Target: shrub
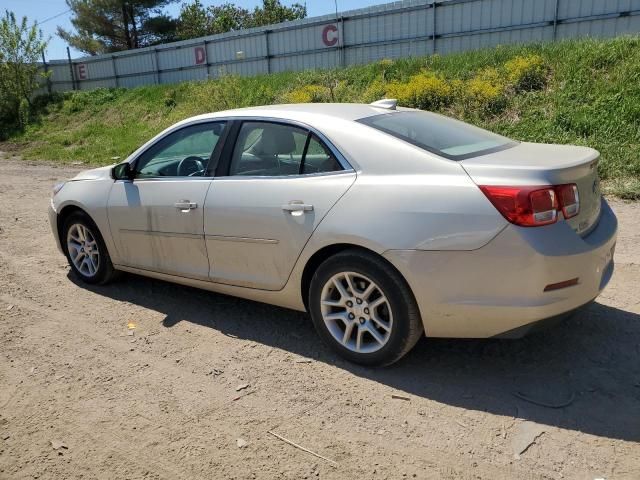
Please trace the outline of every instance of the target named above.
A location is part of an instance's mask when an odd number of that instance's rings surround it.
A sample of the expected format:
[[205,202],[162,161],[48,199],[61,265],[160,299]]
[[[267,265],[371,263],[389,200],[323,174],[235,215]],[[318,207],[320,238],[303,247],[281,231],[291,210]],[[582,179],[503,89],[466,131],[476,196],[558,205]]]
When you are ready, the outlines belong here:
[[118,96],[126,91],[125,89],[107,88],[100,88],[92,90],[66,92],[66,100],[64,107],[65,113],[75,113],[85,111],[90,111],[94,112],[100,110],[101,105],[107,105],[113,102]]
[[516,92],[540,90],[546,86],[549,70],[541,56],[537,55],[529,55],[527,56],[518,56],[508,61],[504,64],[504,68],[508,82],[512,85]]
[[365,89],[361,95],[361,99],[363,103],[370,103],[384,98],[386,93],[387,88],[387,84],[381,79],[376,79],[368,85]]
[[177,104],[177,93],[175,89],[169,89],[171,90],[166,91],[164,95],[164,105],[170,109],[174,108]]
[[428,110],[434,110],[449,105],[453,98],[453,90],[450,84],[443,78],[430,73],[425,73],[412,76],[407,83],[392,82],[387,86],[386,95],[389,98],[396,98],[401,105]]
[[284,93],[280,98],[281,103],[318,103],[330,101],[330,93],[328,88],[318,85],[306,85]]
[[211,105],[210,109],[213,111],[237,108],[237,107],[241,106],[243,99],[243,93],[240,87],[241,77],[234,75],[224,75],[212,83],[211,96],[205,104]]
[[395,62],[389,59],[383,59],[376,63],[376,69],[380,74],[383,81],[388,81],[394,78],[396,73]]
[[333,97],[330,101],[341,103],[348,103],[352,102],[357,101],[358,95],[357,89],[353,85],[348,82],[343,80],[338,82],[333,89]]
[[487,68],[477,73],[474,77],[466,81],[457,83],[457,88],[454,88],[456,95],[465,106],[474,109],[478,109],[483,113],[497,113],[501,111],[506,107],[507,101],[505,93],[507,86],[500,74],[495,68]]
[[26,99],[21,99],[19,105],[18,114],[18,118],[19,124],[21,128],[25,128],[28,124],[30,120],[30,105]]

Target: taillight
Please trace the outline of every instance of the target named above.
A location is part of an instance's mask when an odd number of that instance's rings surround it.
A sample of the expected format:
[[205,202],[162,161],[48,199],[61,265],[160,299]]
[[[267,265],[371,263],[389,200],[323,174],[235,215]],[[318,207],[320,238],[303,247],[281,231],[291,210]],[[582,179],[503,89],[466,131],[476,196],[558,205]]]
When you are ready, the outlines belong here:
[[560,185],[556,187],[559,196],[563,214],[565,219],[567,219],[576,216],[579,212],[579,198],[577,186],[574,184],[567,184],[563,185]]
[[575,184],[554,186],[529,186],[525,187],[507,186],[479,186],[482,191],[497,209],[509,222],[522,226],[540,226],[555,223],[558,217],[558,211],[562,211],[565,218],[570,218],[578,214],[579,208],[578,190]]

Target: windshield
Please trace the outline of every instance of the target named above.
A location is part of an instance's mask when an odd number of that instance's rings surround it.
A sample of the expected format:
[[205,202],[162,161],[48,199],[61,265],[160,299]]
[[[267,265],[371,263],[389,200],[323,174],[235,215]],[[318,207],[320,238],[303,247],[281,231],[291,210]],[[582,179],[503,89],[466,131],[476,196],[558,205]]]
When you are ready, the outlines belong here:
[[431,152],[452,160],[461,160],[509,148],[516,145],[515,141],[463,122],[447,117],[429,112],[413,111],[406,111],[367,117],[357,121]]

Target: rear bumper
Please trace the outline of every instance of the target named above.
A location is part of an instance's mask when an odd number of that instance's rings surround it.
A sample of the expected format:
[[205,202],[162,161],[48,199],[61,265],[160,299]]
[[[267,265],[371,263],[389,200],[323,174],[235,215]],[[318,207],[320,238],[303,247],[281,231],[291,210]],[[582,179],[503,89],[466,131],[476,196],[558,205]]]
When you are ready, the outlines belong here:
[[[427,336],[439,337],[482,338],[496,336],[545,319],[562,315],[590,302],[605,288],[613,273],[613,256],[617,232],[617,219],[604,199],[600,220],[597,227],[584,238],[575,233],[566,222],[535,228],[526,228],[509,225],[487,245],[474,251],[438,251],[390,250],[383,255],[402,273],[412,289],[418,303]],[[545,292],[545,286],[574,278],[579,278],[577,285]]]

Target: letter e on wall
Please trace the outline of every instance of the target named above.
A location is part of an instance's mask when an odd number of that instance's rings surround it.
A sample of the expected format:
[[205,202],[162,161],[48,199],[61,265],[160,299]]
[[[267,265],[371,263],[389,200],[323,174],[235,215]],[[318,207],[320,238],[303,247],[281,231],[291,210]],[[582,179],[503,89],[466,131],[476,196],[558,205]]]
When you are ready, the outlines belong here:
[[204,47],[200,46],[194,48],[195,62],[196,65],[200,65],[206,63],[206,51]]
[[83,63],[76,65],[76,71],[77,79],[80,80],[84,80],[88,79],[88,72],[87,65]]

